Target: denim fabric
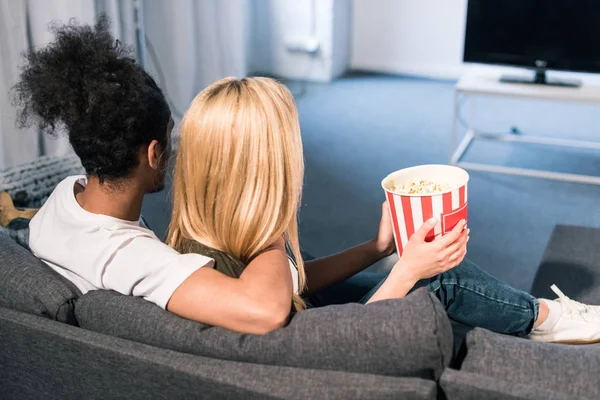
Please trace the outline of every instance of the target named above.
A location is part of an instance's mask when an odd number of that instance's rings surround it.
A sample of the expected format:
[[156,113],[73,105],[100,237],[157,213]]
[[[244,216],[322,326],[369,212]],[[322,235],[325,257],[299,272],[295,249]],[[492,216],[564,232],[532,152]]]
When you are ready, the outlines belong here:
[[[519,336],[526,336],[531,332],[538,315],[539,301],[528,293],[515,289],[491,276],[468,260],[464,260],[460,265],[433,278],[427,284],[428,289],[438,297],[451,319],[466,325],[484,328],[494,332]],[[380,281],[360,302],[365,304],[384,281]]]

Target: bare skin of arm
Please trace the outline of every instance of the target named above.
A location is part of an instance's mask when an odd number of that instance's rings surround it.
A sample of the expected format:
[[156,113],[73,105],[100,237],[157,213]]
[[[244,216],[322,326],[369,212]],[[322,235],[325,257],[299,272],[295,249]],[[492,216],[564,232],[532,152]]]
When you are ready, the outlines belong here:
[[430,220],[423,225],[410,239],[401,257],[377,292],[369,299],[368,303],[387,299],[402,298],[410,291],[419,280],[433,277],[459,265],[466,255],[466,247],[469,237],[469,230],[465,228],[466,222],[461,220],[450,233],[429,243],[424,241],[426,236],[435,226],[436,220]]
[[283,239],[280,240],[252,260],[238,279],[229,277],[211,268],[201,268],[195,272],[177,288],[167,304],[168,310],[184,318],[244,333],[263,334],[286,325],[290,313],[293,285]]
[[[291,308],[292,281],[284,241],[281,239],[251,261],[239,279],[231,278],[211,268],[201,268],[189,277],[173,294],[167,306],[168,310],[185,318],[245,333],[263,334],[286,325]],[[404,297],[418,280],[434,276],[459,264],[465,256],[468,233],[462,220],[452,232],[431,243],[425,243],[425,236],[435,226],[434,222],[425,223],[412,237],[402,256],[384,283],[369,302]],[[320,280],[316,283],[325,287],[332,282],[343,280],[393,251],[393,237],[389,220],[384,212],[377,239],[346,251],[314,262],[307,267],[314,275],[308,277],[310,286],[310,279],[315,277]],[[340,268],[335,265],[346,266]]]
[[308,294],[314,293],[343,281],[395,252],[395,245],[392,230],[391,221],[385,201],[382,205],[382,215],[377,236],[372,240],[339,253],[318,259],[306,262],[305,267],[307,278]]
[[368,267],[376,262],[389,255],[394,251],[379,248],[376,239],[374,239],[339,253],[314,260],[309,261],[305,263],[305,269],[307,277],[308,294],[314,293],[343,281]]
[[[466,253],[466,242],[468,238],[468,231],[464,231],[464,222],[459,223],[452,232],[433,242],[429,243],[425,242],[425,235],[435,227],[436,221],[428,221],[412,237],[401,258],[394,267],[384,283],[369,302],[386,299],[404,297],[414,286],[418,280],[434,276],[459,264]],[[340,282],[357,273],[385,257],[391,255],[395,250],[391,221],[385,201],[382,205],[382,217],[376,238],[370,241],[340,253],[312,261],[307,262],[305,266],[307,275],[308,289],[309,294],[313,293]]]

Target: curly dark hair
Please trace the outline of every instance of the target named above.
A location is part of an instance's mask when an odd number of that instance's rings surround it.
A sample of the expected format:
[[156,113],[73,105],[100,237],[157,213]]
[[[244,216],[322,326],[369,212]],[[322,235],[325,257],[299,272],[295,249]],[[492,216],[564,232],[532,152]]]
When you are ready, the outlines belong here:
[[165,96],[150,75],[144,71],[131,55],[131,51],[114,39],[109,32],[109,19],[101,14],[94,26],[78,25],[74,20],[65,25],[52,24],[51,29],[56,39],[45,48],[27,51],[19,82],[13,87],[14,101],[19,110],[18,120],[19,126],[27,126],[37,122],[47,134],[56,134],[57,128],[65,127],[71,144],[88,175],[98,177],[100,181],[126,178],[139,164],[138,152],[141,146],[147,145],[154,139],[166,145],[167,128],[171,114]]

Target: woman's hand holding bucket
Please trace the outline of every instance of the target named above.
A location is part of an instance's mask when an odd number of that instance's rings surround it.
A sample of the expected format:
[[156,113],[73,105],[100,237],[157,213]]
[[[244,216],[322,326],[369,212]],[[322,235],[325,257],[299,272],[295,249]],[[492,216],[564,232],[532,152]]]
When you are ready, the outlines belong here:
[[[467,186],[469,176],[467,172],[455,166],[437,165],[423,165],[397,171],[387,176],[381,183],[386,195],[386,201],[389,217],[385,215],[385,206],[377,237],[374,241],[380,254],[387,255],[393,253],[392,239],[394,239],[399,259],[385,281],[368,302],[404,297],[419,280],[433,277],[459,265],[465,257],[469,231],[466,227],[466,220],[468,215]],[[435,184],[433,189],[428,186],[420,190],[427,182]],[[406,185],[410,190],[404,190]],[[399,184],[403,189],[398,189]]]
[[466,223],[463,219],[455,226],[453,230],[430,242],[426,241],[427,234],[436,226],[437,220],[428,220],[412,236],[405,246],[404,251],[388,276],[381,286],[368,302],[369,303],[381,300],[404,297],[414,286],[419,280],[433,277],[458,265],[465,257],[469,231],[466,227]]
[[429,232],[435,227],[437,220],[431,219],[426,222],[413,234],[408,242],[400,259],[394,267],[394,270],[401,268],[404,275],[415,281],[432,277],[444,272],[460,264],[466,255],[466,247],[469,236],[469,230],[465,229],[466,223],[463,219],[456,225],[452,231],[442,236],[431,242],[425,240]]

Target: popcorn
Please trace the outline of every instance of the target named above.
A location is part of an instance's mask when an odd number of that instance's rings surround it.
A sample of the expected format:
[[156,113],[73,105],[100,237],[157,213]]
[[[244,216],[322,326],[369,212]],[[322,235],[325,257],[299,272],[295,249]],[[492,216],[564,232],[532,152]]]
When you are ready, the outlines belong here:
[[381,185],[385,192],[388,209],[390,214],[397,251],[400,257],[411,237],[425,222],[432,218],[437,220],[435,227],[425,236],[425,241],[429,242],[450,232],[460,220],[468,220],[468,186],[469,176],[467,172],[459,167],[447,165],[420,165],[399,170],[391,173],[382,180]]
[[393,184],[388,188],[393,192],[399,194],[407,194],[411,195],[416,194],[422,195],[423,194],[435,194],[449,191],[454,190],[458,186],[449,184],[441,183],[436,182],[427,180],[412,180],[410,181],[406,181],[402,183],[397,183]]

